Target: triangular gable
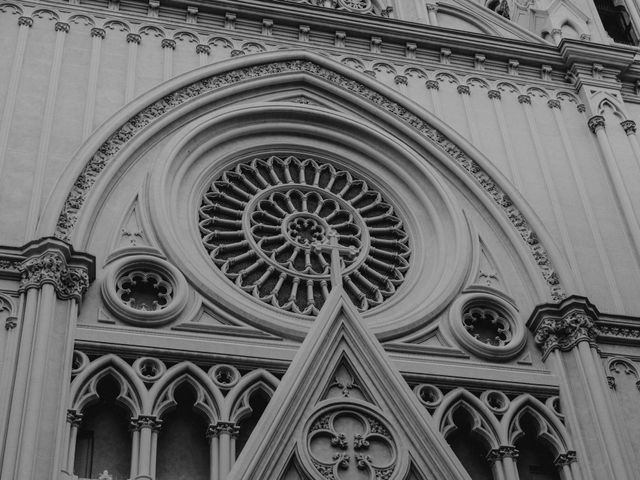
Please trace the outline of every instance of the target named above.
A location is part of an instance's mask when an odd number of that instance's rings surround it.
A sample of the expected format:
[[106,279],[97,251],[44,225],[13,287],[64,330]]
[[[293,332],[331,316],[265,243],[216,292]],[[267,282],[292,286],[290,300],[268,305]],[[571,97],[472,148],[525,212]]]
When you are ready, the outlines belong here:
[[[343,480],[364,478],[389,480],[406,478],[410,468],[417,480],[470,479],[435,426],[431,423],[401,375],[390,362],[380,343],[367,329],[359,313],[339,286],[333,289],[237,462],[228,476],[227,480],[274,480],[296,478]],[[350,395],[326,396],[341,369],[353,369],[367,394],[366,400]],[[292,458],[299,467],[292,473]]]

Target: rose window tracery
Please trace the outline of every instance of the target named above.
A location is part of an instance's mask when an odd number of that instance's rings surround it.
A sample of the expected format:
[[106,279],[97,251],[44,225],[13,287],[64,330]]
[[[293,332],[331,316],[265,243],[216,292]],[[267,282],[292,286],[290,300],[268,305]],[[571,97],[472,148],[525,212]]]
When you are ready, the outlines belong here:
[[116,285],[116,294],[124,304],[141,311],[153,311],[165,309],[172,300],[173,290],[171,284],[159,274],[155,272],[148,272],[135,270],[127,273],[118,279]]
[[255,159],[224,172],[211,186],[204,196],[199,211],[199,225],[203,244],[214,264],[241,289],[264,302],[289,311],[310,315],[317,314],[330,290],[330,252],[325,247],[333,235],[339,245],[353,254],[342,258],[342,271],[345,290],[360,310],[364,311],[380,304],[395,293],[409,267],[409,241],[402,222],[392,207],[375,188],[347,171],[314,159],[283,158]]
[[508,344],[512,338],[512,333],[510,323],[501,313],[494,309],[475,306],[470,308],[463,313],[463,323],[466,330],[476,339],[484,343],[495,346],[503,346]]
[[330,480],[386,480],[393,474],[397,460],[397,454],[394,438],[381,421],[368,414],[349,407],[344,407],[321,415],[312,423],[307,436],[307,451],[314,467],[322,476]]

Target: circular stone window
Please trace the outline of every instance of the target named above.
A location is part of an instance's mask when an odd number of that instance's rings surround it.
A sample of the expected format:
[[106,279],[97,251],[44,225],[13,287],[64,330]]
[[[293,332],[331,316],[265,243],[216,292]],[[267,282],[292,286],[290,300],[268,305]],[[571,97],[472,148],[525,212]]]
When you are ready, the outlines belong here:
[[511,358],[521,351],[526,341],[523,323],[518,321],[518,311],[507,302],[497,297],[486,294],[465,294],[455,301],[451,308],[449,318],[452,331],[457,340],[468,350],[477,355],[492,360],[505,360]]
[[102,295],[106,305],[111,312],[125,322],[143,326],[155,326],[163,324],[175,319],[184,309],[187,299],[187,286],[183,275],[174,267],[165,261],[153,256],[137,255],[120,259],[107,267],[107,275],[101,286]]
[[331,289],[330,274],[331,248],[337,248],[341,251],[343,281],[346,292],[362,312],[382,304],[393,295],[404,280],[409,264],[410,251],[408,235],[394,209],[375,187],[352,174],[329,163],[307,158],[302,160],[295,157],[281,158],[273,156],[242,163],[221,174],[204,195],[199,210],[199,225],[202,242],[212,261],[226,277],[247,293],[264,302],[288,311],[312,316],[317,314]]

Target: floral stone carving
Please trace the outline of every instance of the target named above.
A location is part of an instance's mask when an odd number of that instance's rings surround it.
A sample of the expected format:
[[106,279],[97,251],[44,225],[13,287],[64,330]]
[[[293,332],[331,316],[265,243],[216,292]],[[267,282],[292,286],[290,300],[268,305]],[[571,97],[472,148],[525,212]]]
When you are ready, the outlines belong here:
[[336,235],[339,245],[352,253],[351,258],[343,259],[343,279],[346,291],[360,310],[364,311],[379,305],[392,295],[404,280],[410,257],[409,240],[402,223],[392,207],[375,188],[347,171],[313,159],[281,158],[275,156],[240,164],[220,176],[205,194],[199,211],[200,229],[203,245],[222,273],[247,293],[271,305],[297,313],[316,316],[330,290],[330,252],[317,247],[328,243],[329,235]]
[[311,424],[307,437],[307,451],[316,470],[322,477],[332,480],[385,480],[390,478],[394,471],[397,460],[396,443],[390,432],[379,419],[370,414],[362,412],[353,407],[343,406],[327,413],[322,413]]

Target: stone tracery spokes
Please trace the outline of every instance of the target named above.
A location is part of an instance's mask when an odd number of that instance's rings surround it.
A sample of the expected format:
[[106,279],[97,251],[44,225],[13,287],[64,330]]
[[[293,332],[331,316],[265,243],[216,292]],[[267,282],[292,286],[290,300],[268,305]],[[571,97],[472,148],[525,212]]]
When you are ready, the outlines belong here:
[[314,247],[327,243],[329,235],[337,234],[338,244],[353,251],[355,258],[344,260],[343,279],[347,293],[362,311],[378,305],[394,294],[409,266],[409,241],[401,220],[379,192],[347,171],[339,169],[330,164],[310,159],[301,160],[295,157],[280,158],[274,156],[267,159],[255,159],[222,173],[204,196],[200,209],[200,229],[203,243],[212,260],[228,278],[245,291],[271,305],[298,313],[317,315],[330,289],[329,252]]

